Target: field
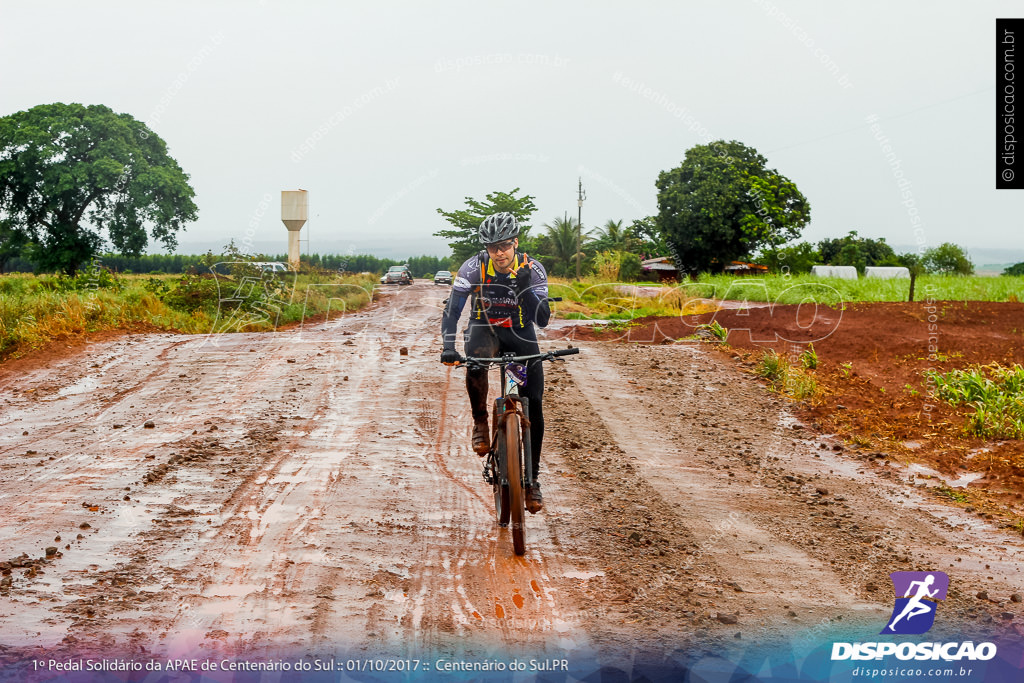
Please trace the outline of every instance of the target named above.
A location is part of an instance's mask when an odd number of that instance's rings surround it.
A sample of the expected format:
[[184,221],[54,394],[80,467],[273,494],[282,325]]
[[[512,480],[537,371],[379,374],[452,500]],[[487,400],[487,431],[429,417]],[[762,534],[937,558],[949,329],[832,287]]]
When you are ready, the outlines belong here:
[[[699,313],[716,307],[712,300],[744,301],[779,304],[815,303],[833,305],[849,302],[891,302],[908,301],[909,281],[860,278],[856,281],[806,276],[737,277],[725,275],[702,275],[698,280],[674,284],[644,283],[609,283],[587,278],[578,283],[558,278],[551,278],[550,294],[564,298],[559,308],[563,317],[575,319],[631,320],[648,316],[673,316]],[[1016,302],[1024,299],[1024,277],[973,277],[929,275],[918,278],[915,285],[915,300]]]
[[[990,519],[1016,534],[1024,528],[1024,462],[1019,435],[1022,396],[1011,372],[1008,394],[992,401],[955,406],[940,397],[936,386],[953,371],[969,371],[966,381],[978,384],[1024,363],[1024,302],[926,300],[918,303],[850,303],[843,305],[754,305],[694,315],[637,318],[626,325],[574,328],[573,336],[584,339],[653,344],[695,343],[694,334],[715,342],[714,328],[725,343],[713,344],[752,374],[767,378],[772,390],[798,399],[793,407],[817,430],[840,437],[855,461],[882,463],[893,477],[909,477],[939,498]],[[993,408],[1001,409],[995,420],[1004,428],[994,433],[975,428],[979,410],[991,426]]]

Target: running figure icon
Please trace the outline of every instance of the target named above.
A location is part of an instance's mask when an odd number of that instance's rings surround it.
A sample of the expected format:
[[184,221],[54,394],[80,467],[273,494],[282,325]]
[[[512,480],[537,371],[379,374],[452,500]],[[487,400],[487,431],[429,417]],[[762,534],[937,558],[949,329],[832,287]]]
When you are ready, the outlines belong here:
[[881,634],[920,634],[929,630],[934,623],[937,601],[945,599],[948,588],[948,577],[944,572],[894,572],[890,575],[897,594],[891,620]]

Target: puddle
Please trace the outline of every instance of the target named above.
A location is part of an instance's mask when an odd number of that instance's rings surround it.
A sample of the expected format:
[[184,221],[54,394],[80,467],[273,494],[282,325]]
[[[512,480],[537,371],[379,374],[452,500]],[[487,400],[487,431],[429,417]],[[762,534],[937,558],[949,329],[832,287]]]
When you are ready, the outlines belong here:
[[967,472],[955,479],[952,479],[947,482],[950,487],[955,488],[966,488],[970,483],[983,477],[985,473],[979,472]]
[[983,477],[985,473],[979,472],[965,472],[959,477],[952,479],[945,479],[938,471],[923,465],[916,463],[912,463],[906,467],[912,473],[926,478],[923,483],[929,486],[938,486],[943,485],[953,488],[966,488],[970,483]]
[[603,571],[574,571],[565,572],[564,577],[573,579],[588,580],[600,576],[605,576]]
[[70,385],[59,390],[54,398],[49,400],[55,400],[69,396],[82,394],[96,390],[100,385],[99,377],[95,376],[86,376],[74,384]]

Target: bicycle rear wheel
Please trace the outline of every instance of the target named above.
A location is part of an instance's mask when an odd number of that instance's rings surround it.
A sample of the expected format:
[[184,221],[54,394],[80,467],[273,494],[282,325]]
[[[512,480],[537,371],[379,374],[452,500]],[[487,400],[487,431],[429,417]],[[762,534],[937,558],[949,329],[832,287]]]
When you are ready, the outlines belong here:
[[508,477],[508,486],[510,521],[513,540],[513,546],[515,554],[520,556],[525,554],[525,505],[522,475],[522,446],[520,438],[518,417],[507,420],[505,427],[506,469]]

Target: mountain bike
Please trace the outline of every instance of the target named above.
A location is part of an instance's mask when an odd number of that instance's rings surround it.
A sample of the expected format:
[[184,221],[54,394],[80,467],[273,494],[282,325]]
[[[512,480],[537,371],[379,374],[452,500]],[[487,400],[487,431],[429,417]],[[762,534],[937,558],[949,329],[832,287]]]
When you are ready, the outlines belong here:
[[507,354],[494,358],[460,357],[460,365],[469,369],[499,367],[502,380],[500,397],[496,398],[492,410],[492,442],[483,467],[483,479],[493,487],[497,522],[502,528],[511,525],[514,553],[521,556],[525,554],[525,489],[535,481],[532,465],[528,398],[519,394],[520,387],[525,386],[527,375],[526,363],[533,361],[552,361],[559,357],[580,353],[577,347],[521,356]]

